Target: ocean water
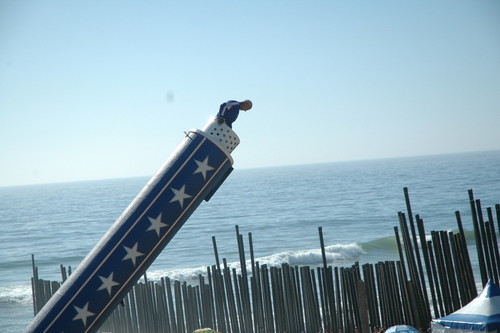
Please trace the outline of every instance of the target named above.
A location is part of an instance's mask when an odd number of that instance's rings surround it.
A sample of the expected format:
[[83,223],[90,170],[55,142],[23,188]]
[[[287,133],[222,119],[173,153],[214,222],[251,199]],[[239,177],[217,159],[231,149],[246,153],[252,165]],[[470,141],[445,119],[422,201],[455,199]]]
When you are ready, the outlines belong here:
[[[255,257],[262,263],[278,265],[284,261],[294,265],[321,265],[321,259],[318,228],[322,226],[329,264],[335,266],[348,266],[357,261],[361,263],[373,263],[383,260],[398,260],[393,227],[398,225],[398,211],[406,211],[403,187],[409,188],[413,211],[424,219],[426,231],[439,230],[457,230],[454,211],[461,211],[465,229],[472,230],[467,189],[473,189],[476,198],[481,200],[484,208],[500,203],[500,151],[297,166],[239,170],[236,162],[234,171],[209,202],[203,202],[147,272],[149,279],[157,279],[164,276],[195,283],[197,273],[205,273],[207,266],[215,263],[211,237],[216,236],[219,255],[234,267],[239,267],[235,225],[238,225],[248,251],[248,232],[252,233]],[[30,254],[34,254],[41,279],[60,280],[60,265],[76,267],[149,180],[144,178],[134,178],[0,188],[0,332],[21,332],[33,318],[30,279],[32,275]],[[475,252],[471,250],[472,260],[476,263]]]

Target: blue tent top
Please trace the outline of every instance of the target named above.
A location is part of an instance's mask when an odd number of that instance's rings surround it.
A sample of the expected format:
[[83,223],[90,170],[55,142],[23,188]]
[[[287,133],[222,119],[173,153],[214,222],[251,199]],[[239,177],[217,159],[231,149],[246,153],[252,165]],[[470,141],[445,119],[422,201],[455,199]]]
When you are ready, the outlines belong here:
[[398,325],[390,327],[384,332],[389,333],[419,333],[419,330],[412,326],[406,325]]
[[464,307],[447,316],[433,320],[437,323],[446,327],[457,329],[489,332],[500,329],[500,288],[490,280],[486,285],[481,294]]
[[495,297],[500,296],[500,288],[491,280],[489,280],[482,292],[481,295],[483,295],[483,293],[486,298],[491,298]]

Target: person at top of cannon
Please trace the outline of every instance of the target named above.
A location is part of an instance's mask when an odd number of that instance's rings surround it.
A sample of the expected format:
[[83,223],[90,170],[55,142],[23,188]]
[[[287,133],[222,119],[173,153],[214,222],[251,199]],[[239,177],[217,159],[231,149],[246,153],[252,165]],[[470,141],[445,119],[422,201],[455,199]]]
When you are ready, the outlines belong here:
[[239,102],[234,100],[230,100],[220,105],[219,111],[216,116],[217,123],[220,125],[224,123],[232,129],[232,123],[237,119],[240,110],[247,111],[252,108],[252,103],[250,100],[246,100]]

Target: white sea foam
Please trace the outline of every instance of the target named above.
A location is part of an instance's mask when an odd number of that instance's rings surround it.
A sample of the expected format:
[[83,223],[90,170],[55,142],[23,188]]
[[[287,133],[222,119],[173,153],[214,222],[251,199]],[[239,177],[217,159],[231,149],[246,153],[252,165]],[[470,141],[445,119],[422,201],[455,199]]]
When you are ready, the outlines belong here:
[[[322,256],[321,249],[315,249],[292,251],[287,251],[274,254],[256,259],[261,264],[266,264],[270,266],[277,266],[287,262],[290,265],[297,265],[301,266],[310,265],[318,265],[322,263]],[[335,261],[344,260],[355,261],[360,255],[364,253],[363,249],[356,243],[349,244],[338,244],[327,246],[325,248],[325,255],[328,263],[330,264]]]
[[147,277],[149,280],[158,281],[163,277],[167,277],[173,280],[191,282],[196,279],[198,279],[199,274],[206,275],[207,271],[206,265],[201,267],[193,268],[178,269],[168,270],[156,270],[147,272]]
[[14,285],[12,286],[4,287],[0,287],[0,303],[9,303],[28,304],[32,304],[32,296],[31,285]]

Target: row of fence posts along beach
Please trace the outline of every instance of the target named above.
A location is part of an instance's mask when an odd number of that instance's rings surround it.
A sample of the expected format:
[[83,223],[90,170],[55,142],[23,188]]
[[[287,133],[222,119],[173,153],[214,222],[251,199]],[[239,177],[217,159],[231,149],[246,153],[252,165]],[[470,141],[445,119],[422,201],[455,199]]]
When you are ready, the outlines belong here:
[[[405,324],[426,330],[430,325],[431,320],[451,313],[470,302],[478,294],[460,213],[456,211],[457,232],[443,231],[431,231],[429,240],[422,218],[412,213],[408,189],[404,188],[407,213],[399,212],[399,226],[393,227],[400,260],[362,264],[356,263],[349,267],[333,267],[327,262],[322,228],[318,229],[323,262],[319,267],[294,266],[284,263],[277,267],[260,264],[254,257],[252,233],[248,233],[248,254],[245,250],[244,239],[236,225],[236,233],[241,270],[230,268],[224,258],[220,261],[215,237],[212,237],[216,264],[208,267],[205,275],[200,273],[198,283],[191,285],[165,277],[158,281],[150,281],[144,275],[144,282],[138,282],[98,332],[150,333],[161,332],[192,332],[197,329],[208,327],[221,332],[341,332],[373,332],[374,328]],[[480,201],[474,199],[472,190],[469,190],[472,223],[480,273],[478,284],[485,285],[489,279],[498,284],[500,276],[500,260],[494,221],[495,216],[500,230],[500,204],[495,205],[495,210],[488,208],[484,217]],[[38,312],[63,283],[41,280],[33,257],[33,274],[32,283],[34,314]],[[62,281],[72,272],[61,265]]]

